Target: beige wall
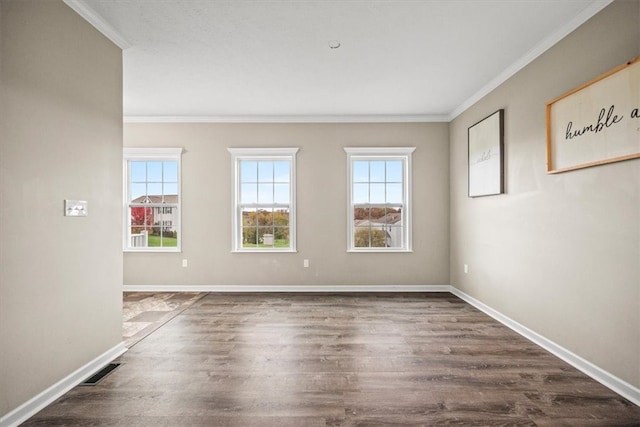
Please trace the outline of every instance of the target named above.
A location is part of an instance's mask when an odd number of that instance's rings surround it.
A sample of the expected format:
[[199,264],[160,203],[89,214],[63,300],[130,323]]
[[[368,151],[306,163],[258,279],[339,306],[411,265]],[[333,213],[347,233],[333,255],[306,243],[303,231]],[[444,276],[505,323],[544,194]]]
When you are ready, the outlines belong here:
[[[121,296],[122,274],[121,236],[122,74],[121,51],[60,1],[21,1],[1,0],[0,4],[1,52],[0,85],[0,350],[0,416],[7,413],[121,342]],[[85,218],[63,217],[63,199],[83,199],[89,202],[89,216]]]
[[[183,253],[124,253],[124,285],[337,285],[445,285],[449,284],[448,177],[448,125],[444,123],[425,124],[125,124],[125,147],[184,147],[182,170],[183,208]],[[343,148],[349,146],[386,146],[417,146],[413,156],[413,253],[378,254],[346,253],[346,233],[347,227],[346,212],[347,194],[346,155]],[[292,147],[300,147],[297,157],[297,253],[231,253],[231,162],[227,147]],[[303,268],[303,259],[310,259],[310,268]],[[188,268],[181,267],[182,258],[188,259]]]
[[[451,160],[451,283],[459,289],[635,386],[640,388],[640,160],[634,160],[554,175],[546,175],[545,126],[545,102],[640,54],[640,1],[615,2],[450,123]],[[505,108],[506,195],[467,199],[467,127],[500,108]],[[464,263],[469,264],[469,274],[463,272]]]

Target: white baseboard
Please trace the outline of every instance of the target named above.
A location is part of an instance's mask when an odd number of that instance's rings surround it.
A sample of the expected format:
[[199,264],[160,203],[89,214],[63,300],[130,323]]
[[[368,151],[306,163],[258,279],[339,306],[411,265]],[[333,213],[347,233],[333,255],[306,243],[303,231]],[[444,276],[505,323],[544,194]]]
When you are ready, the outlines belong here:
[[419,286],[405,285],[349,285],[343,286],[339,285],[333,286],[316,285],[294,286],[250,285],[245,286],[239,285],[228,286],[206,285],[185,285],[187,286],[176,285],[142,286],[144,285],[123,285],[123,292],[297,292],[403,292],[451,292],[452,288],[448,285]]
[[122,342],[118,344],[67,376],[21,405],[0,418],[0,427],[13,427],[19,425],[53,402],[119,356],[128,350]]
[[538,345],[610,389],[637,405],[640,406],[640,389],[615,376],[554,342],[513,320],[476,299],[452,286],[450,292],[511,329],[524,337]]

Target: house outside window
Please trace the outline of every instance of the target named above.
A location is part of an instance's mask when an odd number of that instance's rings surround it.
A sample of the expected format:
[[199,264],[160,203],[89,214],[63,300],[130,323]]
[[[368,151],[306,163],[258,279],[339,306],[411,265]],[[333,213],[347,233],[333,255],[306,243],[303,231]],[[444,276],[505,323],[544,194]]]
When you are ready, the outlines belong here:
[[234,188],[232,220],[233,241],[233,252],[295,252],[296,248],[295,186],[296,156],[298,148],[274,148],[264,149],[242,148],[229,148],[232,158],[232,164]]
[[141,252],[179,252],[181,248],[181,227],[180,216],[181,212],[180,190],[181,148],[124,148],[124,181],[125,185],[124,198],[124,250]]
[[411,238],[411,157],[414,147],[392,147],[376,148],[348,147],[344,149],[347,154],[349,183],[348,228],[348,252],[408,252],[412,251]]

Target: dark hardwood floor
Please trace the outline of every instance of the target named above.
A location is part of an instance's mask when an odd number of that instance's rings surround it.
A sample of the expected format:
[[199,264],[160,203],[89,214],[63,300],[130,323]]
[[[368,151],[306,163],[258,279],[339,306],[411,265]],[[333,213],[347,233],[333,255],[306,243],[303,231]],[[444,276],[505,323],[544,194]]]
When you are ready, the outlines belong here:
[[145,292],[125,292],[123,295],[123,341],[128,349],[170,320],[206,294],[197,292],[157,292],[153,293]]
[[210,294],[201,298],[118,358],[122,365],[96,386],[78,386],[32,418],[24,425],[215,426],[368,426],[415,425],[630,426],[640,426],[640,408],[450,294],[385,293],[323,294]]

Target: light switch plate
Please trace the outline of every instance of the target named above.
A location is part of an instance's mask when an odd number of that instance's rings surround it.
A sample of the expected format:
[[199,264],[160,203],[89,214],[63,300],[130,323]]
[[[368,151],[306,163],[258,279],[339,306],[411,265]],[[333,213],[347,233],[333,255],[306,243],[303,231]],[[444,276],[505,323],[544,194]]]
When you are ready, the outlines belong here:
[[87,201],[81,200],[65,200],[65,216],[84,217],[88,216],[88,205]]

